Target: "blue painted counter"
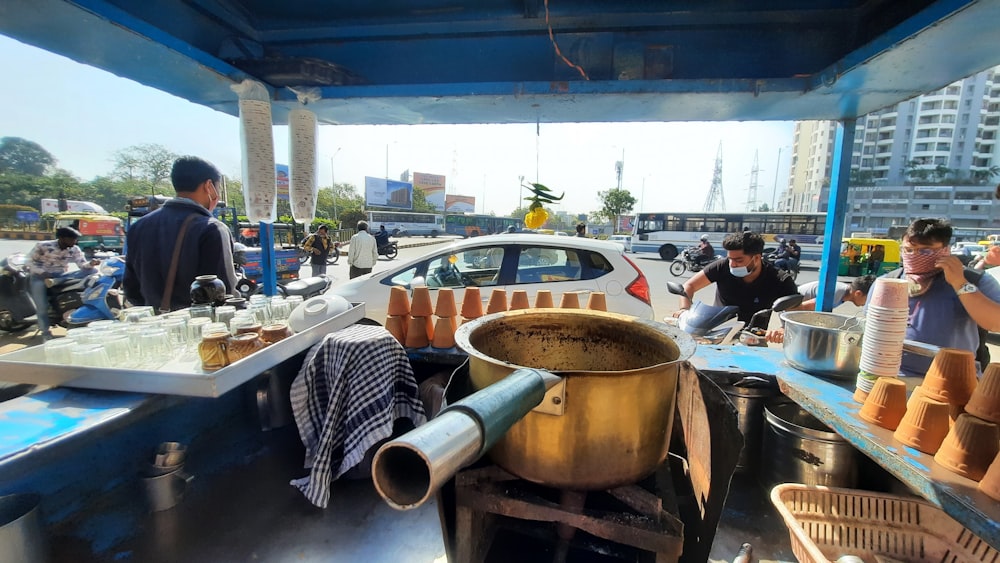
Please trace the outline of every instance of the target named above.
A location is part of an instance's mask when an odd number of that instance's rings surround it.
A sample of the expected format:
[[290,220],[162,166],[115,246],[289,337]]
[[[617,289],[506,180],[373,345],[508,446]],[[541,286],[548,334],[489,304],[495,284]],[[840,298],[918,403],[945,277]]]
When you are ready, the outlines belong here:
[[775,375],[781,391],[923,497],[940,508],[996,549],[1000,549],[1000,504],[978,490],[976,482],[959,476],[936,464],[931,456],[904,445],[894,440],[890,431],[864,421],[858,416],[859,404],[853,401],[854,382],[825,380],[802,372],[787,365],[780,350],[767,348],[700,346],[691,361],[699,370],[707,373],[718,372]]

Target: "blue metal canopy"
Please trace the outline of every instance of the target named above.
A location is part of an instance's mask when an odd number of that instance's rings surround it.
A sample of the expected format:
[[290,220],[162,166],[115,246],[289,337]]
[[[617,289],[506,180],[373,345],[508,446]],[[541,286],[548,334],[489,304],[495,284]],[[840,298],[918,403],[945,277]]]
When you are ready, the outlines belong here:
[[235,116],[237,109],[232,84],[251,77],[272,87],[276,123],[283,123],[288,109],[299,105],[294,90],[316,87],[322,99],[309,105],[324,124],[375,124],[845,119],[858,116],[944,85],[1000,62],[1000,0],[678,0],[476,0],[384,0],[377,2],[350,0],[5,0],[0,3],[0,33]]

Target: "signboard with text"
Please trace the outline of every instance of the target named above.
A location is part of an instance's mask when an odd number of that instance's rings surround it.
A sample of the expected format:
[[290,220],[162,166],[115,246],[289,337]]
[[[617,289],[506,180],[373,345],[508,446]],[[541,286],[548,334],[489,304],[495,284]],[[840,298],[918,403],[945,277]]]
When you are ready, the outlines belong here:
[[413,206],[412,193],[413,187],[410,183],[365,176],[365,206],[370,207],[385,207],[410,210]]
[[412,176],[413,182],[413,187],[421,189],[425,196],[426,201],[438,210],[442,210],[446,208],[446,199],[445,195],[446,181],[446,177],[442,175],[438,175],[419,172],[414,172]]
[[445,208],[447,212],[464,213],[475,213],[476,200],[475,196],[455,195],[453,194],[445,196]]
[[277,196],[277,198],[285,201],[289,200],[289,166],[284,164],[275,164]]

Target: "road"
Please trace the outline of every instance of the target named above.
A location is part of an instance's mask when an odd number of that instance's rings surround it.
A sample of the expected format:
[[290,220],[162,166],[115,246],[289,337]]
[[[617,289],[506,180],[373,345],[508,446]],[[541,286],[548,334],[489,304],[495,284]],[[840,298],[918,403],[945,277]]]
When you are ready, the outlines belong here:
[[[664,261],[654,254],[630,254],[626,255],[643,271],[649,281],[655,320],[661,320],[679,307],[679,298],[666,292],[666,283],[673,280],[682,283],[691,276],[689,272],[677,278],[669,272],[669,262]],[[382,271],[402,262],[419,257],[449,243],[451,239],[444,237],[429,239],[421,237],[404,237],[397,239],[402,246],[396,259],[391,261],[381,257],[374,271]],[[33,330],[18,335],[0,334],[0,353],[39,343],[40,339],[33,337]],[[29,252],[35,243],[28,241],[18,241],[0,240],[0,256],[6,256],[14,252]],[[338,264],[328,266],[328,274],[335,278],[334,287],[349,280],[349,271],[346,256],[342,256]],[[818,280],[818,262],[805,261],[796,283],[802,284]],[[710,303],[715,301],[714,285],[699,291],[695,298]],[[989,345],[994,358],[1000,358],[1000,336],[994,334]],[[836,312],[852,315],[859,309],[848,302],[836,308]],[[777,315],[772,315],[771,327],[777,326],[779,322]],[[309,275],[309,267],[305,265],[303,275]],[[407,247],[405,246],[432,243],[431,245]],[[841,280],[849,281],[848,277]]]

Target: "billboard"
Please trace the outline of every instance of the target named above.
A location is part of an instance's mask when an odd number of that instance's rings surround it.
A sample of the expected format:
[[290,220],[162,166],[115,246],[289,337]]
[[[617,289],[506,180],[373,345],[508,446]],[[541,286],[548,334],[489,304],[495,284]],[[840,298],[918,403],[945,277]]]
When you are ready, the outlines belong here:
[[466,213],[475,213],[476,200],[475,196],[453,195],[447,195],[445,198],[445,209],[447,212]]
[[409,183],[365,176],[365,205],[373,207],[386,207],[400,209],[413,209],[412,194],[413,186]]
[[289,201],[289,166],[284,164],[275,164],[277,195],[278,199]]
[[446,180],[445,176],[418,172],[413,172],[413,188],[420,188],[423,192],[428,203],[432,205],[438,210],[442,210],[446,208],[445,193]]
[[619,217],[619,222],[617,232],[625,232],[632,233],[634,226],[635,216],[629,215],[624,215]]

